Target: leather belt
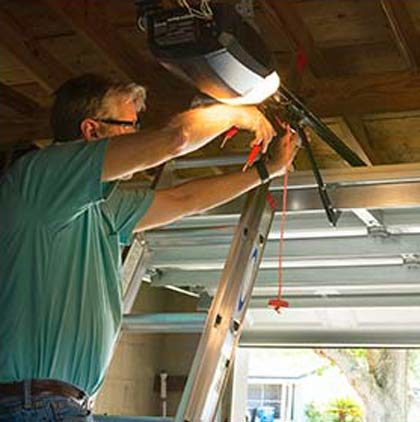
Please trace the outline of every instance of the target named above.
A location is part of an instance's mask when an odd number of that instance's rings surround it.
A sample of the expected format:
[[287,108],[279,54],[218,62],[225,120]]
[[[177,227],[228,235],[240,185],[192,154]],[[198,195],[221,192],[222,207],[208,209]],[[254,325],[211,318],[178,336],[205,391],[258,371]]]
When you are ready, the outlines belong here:
[[[39,380],[35,379],[30,381],[30,392],[31,396],[38,396],[42,394],[51,394],[73,399],[81,403],[88,401],[88,396],[81,390],[70,384],[55,380]],[[0,383],[0,395],[7,396],[24,396],[24,381],[8,383]]]

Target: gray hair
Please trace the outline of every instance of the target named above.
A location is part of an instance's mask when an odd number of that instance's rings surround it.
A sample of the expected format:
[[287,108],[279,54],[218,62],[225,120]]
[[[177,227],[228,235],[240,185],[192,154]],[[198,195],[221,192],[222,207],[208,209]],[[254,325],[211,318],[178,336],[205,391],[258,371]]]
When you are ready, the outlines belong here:
[[53,131],[54,141],[63,142],[73,141],[82,137],[80,126],[83,120],[90,117],[94,118],[108,111],[111,99],[118,97],[123,98],[134,103],[137,113],[145,109],[146,91],[144,87],[134,83],[128,83],[117,81],[95,74],[86,74],[67,81],[56,91],[51,113],[50,122]]
[[137,112],[138,113],[146,109],[146,103],[145,105],[146,97],[146,89],[142,86],[135,83],[129,83],[127,84],[119,84],[110,88],[106,93],[103,99],[103,106],[110,99],[117,97],[122,97],[134,104]]

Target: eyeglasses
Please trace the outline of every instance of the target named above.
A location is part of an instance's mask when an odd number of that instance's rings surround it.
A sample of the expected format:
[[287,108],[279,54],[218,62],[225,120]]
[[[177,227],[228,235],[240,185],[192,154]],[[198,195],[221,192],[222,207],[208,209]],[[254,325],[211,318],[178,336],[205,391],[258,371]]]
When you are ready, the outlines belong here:
[[108,119],[94,119],[96,120],[103,123],[111,125],[115,125],[133,129],[137,131],[138,130],[140,129],[141,125],[140,121],[137,120],[133,121],[126,120]]

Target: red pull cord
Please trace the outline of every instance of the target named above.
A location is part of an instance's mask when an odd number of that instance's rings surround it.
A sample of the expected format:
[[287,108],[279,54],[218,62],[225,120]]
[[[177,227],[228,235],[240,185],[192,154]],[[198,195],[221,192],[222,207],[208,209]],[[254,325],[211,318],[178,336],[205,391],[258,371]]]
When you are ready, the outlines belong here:
[[[279,255],[278,260],[278,293],[277,298],[270,299],[268,303],[269,306],[279,313],[282,307],[288,307],[289,303],[282,298],[283,274],[283,267],[284,235],[286,218],[287,202],[288,169],[287,165],[283,181],[282,211],[281,217],[280,230]],[[296,70],[298,75],[302,75],[308,64],[308,59],[305,51],[303,48],[299,48],[296,60]],[[290,152],[291,141],[290,137],[287,138],[286,151],[287,163],[290,158]],[[276,118],[277,122],[281,124],[278,118]],[[271,207],[270,200],[269,202]]]
[[[283,275],[283,262],[284,240],[285,225],[286,219],[287,203],[288,171],[288,166],[286,163],[286,168],[283,180],[282,210],[281,216],[280,229],[279,255],[278,258],[278,292],[277,297],[269,300],[268,305],[273,308],[276,312],[280,313],[281,308],[289,307],[289,304],[286,300],[282,299]],[[290,136],[285,139],[286,144],[286,148],[285,155],[287,157],[286,162],[288,164],[290,157],[291,138]]]

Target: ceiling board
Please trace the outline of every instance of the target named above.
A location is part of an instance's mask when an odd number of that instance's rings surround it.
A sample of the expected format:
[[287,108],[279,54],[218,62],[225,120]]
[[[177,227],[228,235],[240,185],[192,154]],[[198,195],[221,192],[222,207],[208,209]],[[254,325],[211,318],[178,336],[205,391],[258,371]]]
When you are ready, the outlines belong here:
[[414,25],[420,33],[420,2],[417,0],[402,0],[405,4],[407,9],[409,12]]
[[374,148],[382,159],[382,164],[392,164],[414,162],[420,162],[420,116],[406,118],[402,120],[398,119],[374,120],[365,121],[365,125],[368,131],[370,139]]
[[38,83],[34,82],[26,82],[28,83],[11,84],[12,88],[24,95],[32,99],[38,103],[38,104],[44,108],[49,108],[52,103],[52,95],[48,94]]
[[377,2],[369,0],[312,0],[310,1],[300,0],[294,2],[297,9],[305,22],[319,48],[329,48],[348,45],[366,44],[380,43],[389,40],[389,34],[386,21]]
[[32,82],[33,78],[31,74],[25,69],[22,66],[17,59],[4,48],[0,46],[0,68],[1,82],[8,84],[12,84]]
[[112,75],[116,76],[116,72],[100,54],[91,48],[89,44],[80,36],[74,34],[70,35],[63,35],[52,38],[44,39],[40,41],[41,45],[58,60],[73,70],[75,74],[81,74],[87,72],[96,72],[107,75]]
[[[55,14],[45,8],[39,0],[25,0],[23,1],[1,1],[1,7],[21,25],[25,28],[25,32],[32,38],[36,39],[41,38],[52,37],[65,34],[73,33],[74,31],[66,23],[63,19],[59,19]],[[80,7],[80,4],[75,7]]]
[[373,73],[394,72],[409,70],[404,58],[399,53],[395,45],[385,42],[380,43],[335,47],[322,50],[334,67],[338,76],[344,76]]

